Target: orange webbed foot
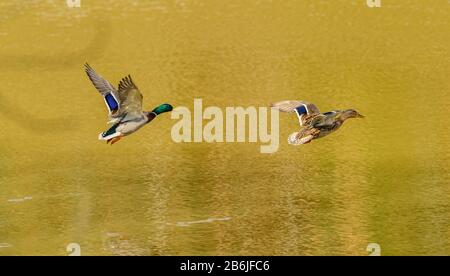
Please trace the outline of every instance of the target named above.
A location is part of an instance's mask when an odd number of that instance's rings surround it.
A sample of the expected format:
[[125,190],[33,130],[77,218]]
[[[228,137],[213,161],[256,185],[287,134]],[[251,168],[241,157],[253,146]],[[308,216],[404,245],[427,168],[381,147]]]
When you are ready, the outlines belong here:
[[120,136],[107,140],[107,144],[109,144],[111,141],[111,145],[112,145],[119,141],[123,136]]

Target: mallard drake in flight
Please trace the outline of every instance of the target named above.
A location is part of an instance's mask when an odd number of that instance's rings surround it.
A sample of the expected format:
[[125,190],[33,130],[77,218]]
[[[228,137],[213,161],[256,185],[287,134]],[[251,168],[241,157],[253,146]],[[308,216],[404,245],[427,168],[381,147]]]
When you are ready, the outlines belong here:
[[361,118],[365,117],[353,109],[341,110],[336,110],[324,113],[320,113],[319,109],[313,104],[301,101],[281,101],[283,102],[278,102],[271,105],[272,108],[277,109],[283,112],[293,113],[295,112],[298,118],[301,127],[299,131],[291,134],[288,138],[288,143],[294,145],[306,144],[315,139],[323,137],[335,131],[340,128],[344,121],[350,118]]
[[109,122],[107,123],[113,124],[108,130],[99,134],[99,140],[105,140],[112,145],[118,141],[123,137],[133,133],[154,119],[158,115],[162,113],[171,111],[174,108],[169,104],[163,104],[157,107],[150,112],[142,111],[142,103],[143,97],[138,88],[134,83],[130,75],[129,75],[121,80],[117,89],[110,83],[95,72],[93,68],[86,63],[85,66],[85,71],[95,87],[103,97],[109,112]]

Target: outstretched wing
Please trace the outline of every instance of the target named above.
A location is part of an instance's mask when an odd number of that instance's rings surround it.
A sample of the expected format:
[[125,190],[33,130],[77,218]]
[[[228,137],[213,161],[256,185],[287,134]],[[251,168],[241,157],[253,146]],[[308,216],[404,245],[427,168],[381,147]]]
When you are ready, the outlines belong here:
[[85,66],[85,70],[89,78],[95,87],[99,92],[102,96],[109,111],[110,117],[115,118],[118,114],[120,108],[120,104],[118,99],[117,92],[113,85],[96,73],[94,69],[90,65],[86,63]]
[[299,120],[299,122],[302,127],[305,123],[305,119],[310,115],[319,114],[320,112],[318,108],[313,104],[301,101],[296,101],[286,100],[288,101],[283,101],[272,104],[271,103],[271,107],[279,110],[283,112],[293,113],[294,111],[297,115]]
[[120,105],[119,114],[135,114],[141,116],[142,110],[142,103],[143,97],[138,88],[134,83],[130,75],[122,79],[119,83],[118,95],[119,97]]

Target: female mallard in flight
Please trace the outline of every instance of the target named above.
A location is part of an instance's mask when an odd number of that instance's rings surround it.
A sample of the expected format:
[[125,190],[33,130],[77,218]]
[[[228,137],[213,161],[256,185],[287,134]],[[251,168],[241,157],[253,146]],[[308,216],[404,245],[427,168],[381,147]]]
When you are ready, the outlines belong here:
[[301,127],[299,131],[291,134],[288,139],[289,144],[297,145],[309,143],[314,139],[323,137],[337,130],[344,122],[346,120],[350,118],[361,118],[365,117],[353,109],[341,110],[336,110],[324,113],[320,113],[319,109],[313,104],[300,101],[282,101],[271,105],[272,107],[281,111],[291,113],[295,112],[296,113]]
[[104,132],[99,134],[99,140],[105,140],[112,145],[118,141],[123,137],[133,133],[152,120],[158,115],[162,113],[171,111],[174,108],[169,104],[163,104],[157,107],[150,112],[142,111],[142,103],[143,97],[139,90],[132,80],[130,74],[119,82],[118,90],[115,89],[113,85],[99,75],[86,62],[85,67],[86,73],[93,84],[103,97],[109,112],[109,123],[113,124],[111,128]]

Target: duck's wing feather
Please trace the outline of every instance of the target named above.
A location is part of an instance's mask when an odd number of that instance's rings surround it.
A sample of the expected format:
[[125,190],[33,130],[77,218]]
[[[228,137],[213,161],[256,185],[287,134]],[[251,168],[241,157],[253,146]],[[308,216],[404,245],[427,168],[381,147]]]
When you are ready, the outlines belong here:
[[308,116],[319,114],[320,112],[316,105],[307,102],[301,101],[289,100],[285,100],[287,101],[283,101],[271,104],[271,108],[277,109],[283,112],[293,113],[294,111],[297,115],[299,120],[299,122],[301,126],[305,125],[305,121]]
[[299,132],[295,132],[288,136],[288,143],[292,145],[298,145],[305,144],[309,142],[320,135],[320,130],[317,129],[312,127],[303,127]]
[[312,116],[308,116],[305,121],[306,121],[307,125],[315,128],[319,128],[328,124],[329,119],[326,115],[320,114],[316,114]]
[[294,112],[305,113],[309,115],[320,113],[320,112],[316,105],[303,101],[289,100],[285,100],[287,101],[283,101],[271,104],[271,107],[279,110],[283,112],[287,112],[290,113]]
[[109,111],[110,119],[112,118],[119,117],[118,112],[120,108],[120,103],[118,97],[117,91],[113,85],[97,73],[90,65],[86,63],[85,66],[85,70],[87,75],[95,87],[102,96]]
[[119,112],[122,114],[127,114],[131,115],[134,114],[140,117],[142,114],[142,105],[143,97],[141,93],[138,88],[133,81],[130,75],[122,79],[119,83],[118,93],[119,99],[121,104]]

